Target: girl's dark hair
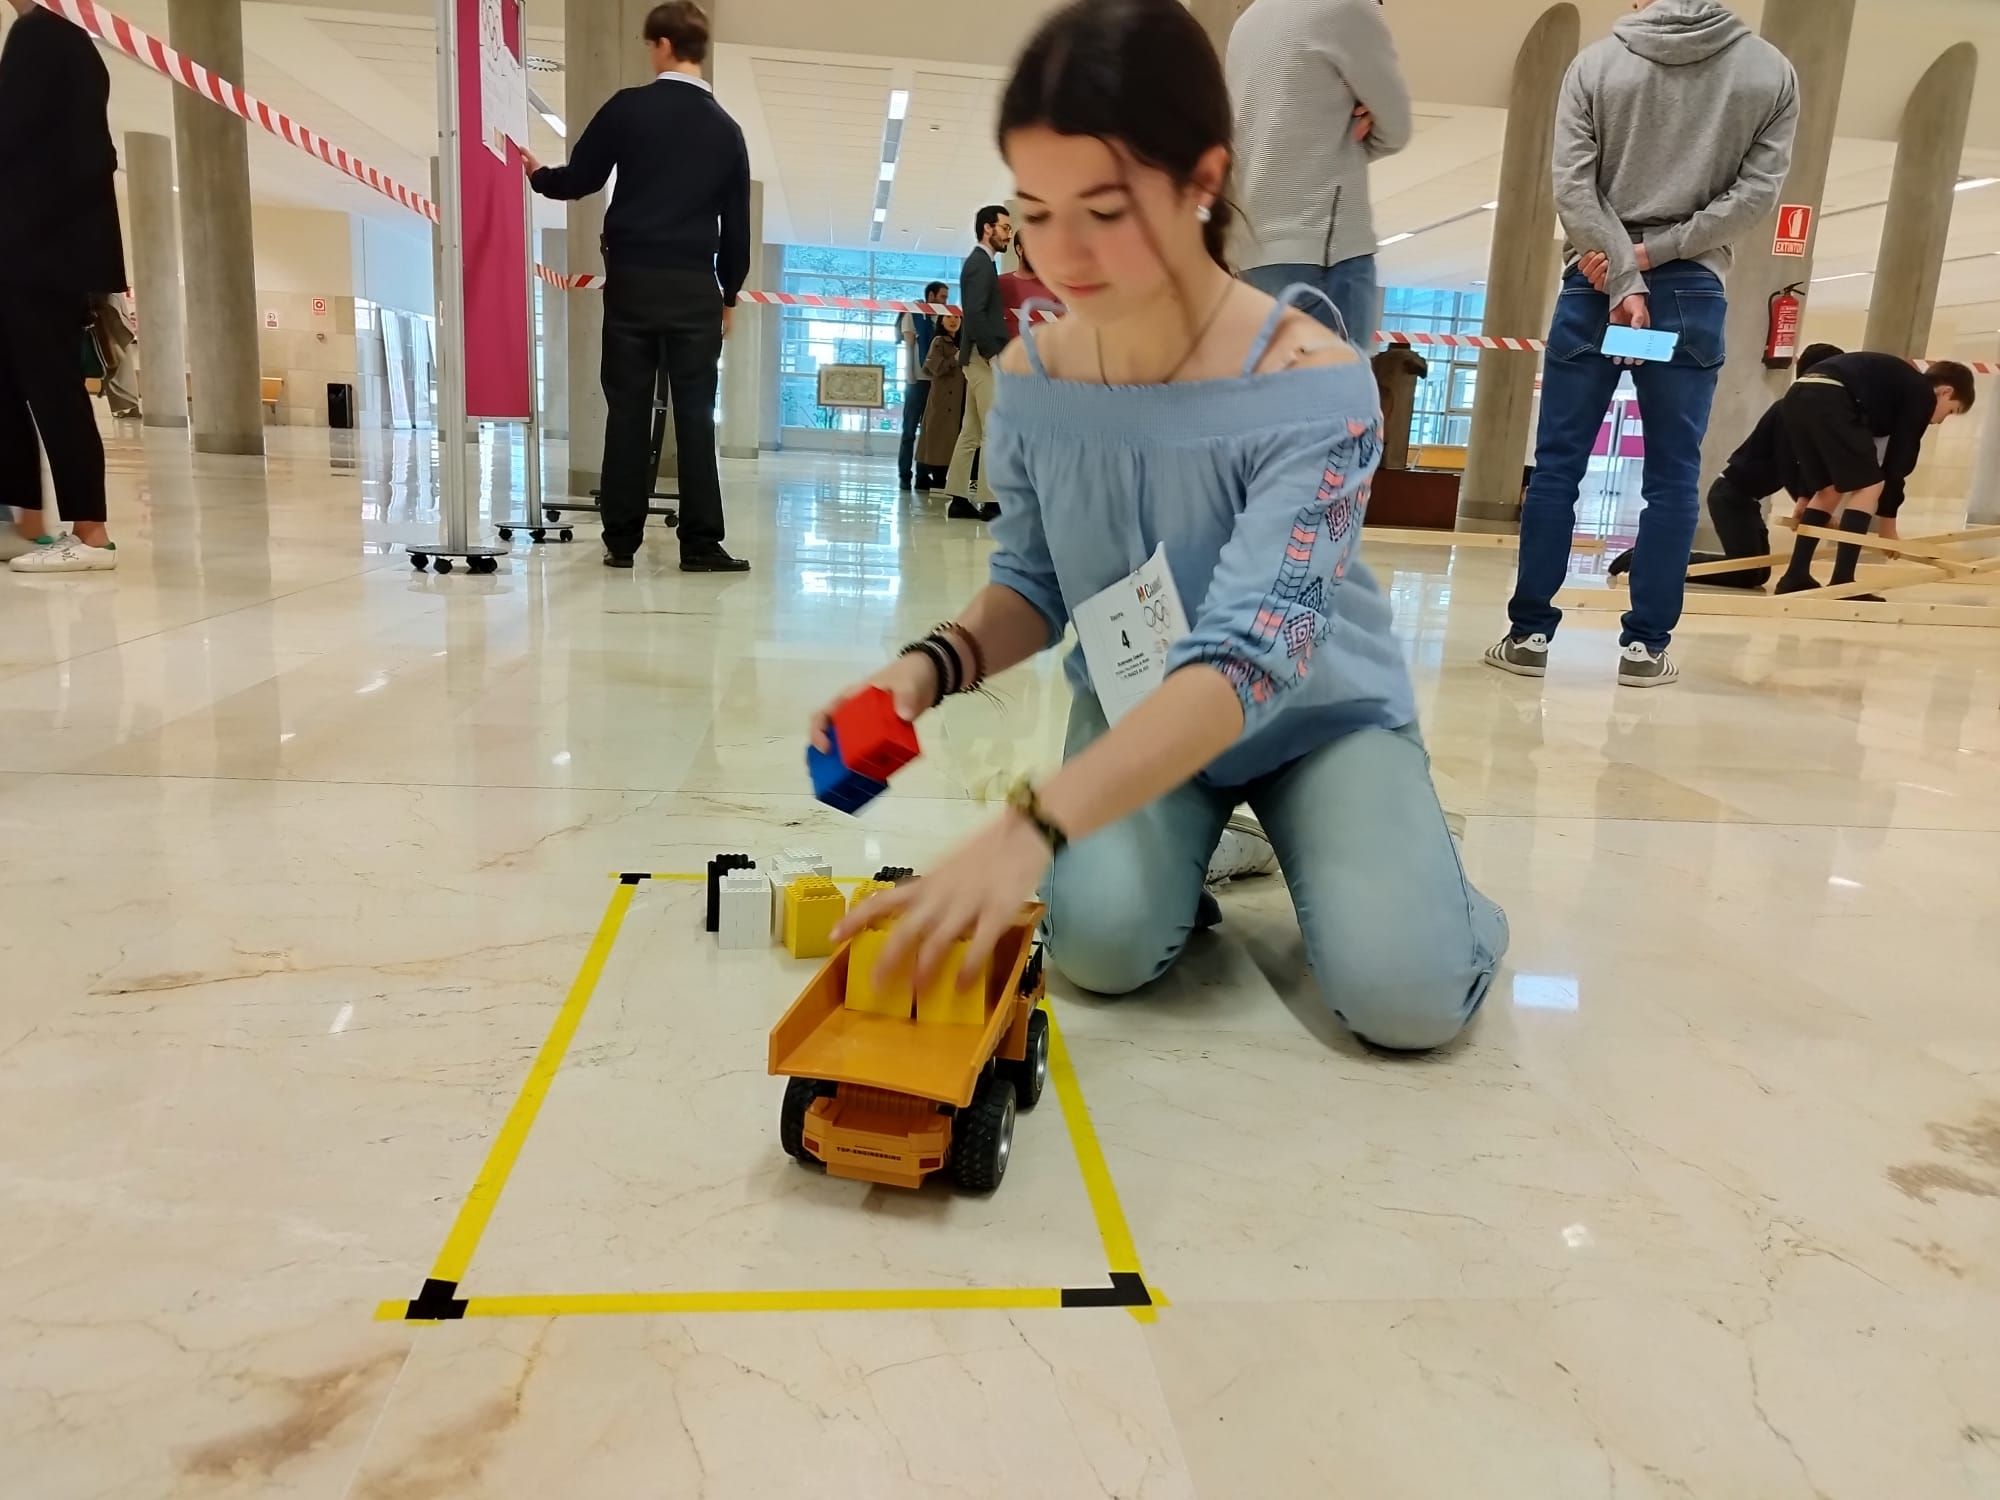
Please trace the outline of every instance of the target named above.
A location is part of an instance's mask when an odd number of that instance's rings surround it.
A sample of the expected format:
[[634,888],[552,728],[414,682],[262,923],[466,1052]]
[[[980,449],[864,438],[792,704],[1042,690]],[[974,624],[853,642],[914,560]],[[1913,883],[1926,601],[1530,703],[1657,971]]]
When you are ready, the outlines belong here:
[[[1232,146],[1232,107],[1223,68],[1203,28],[1181,0],[1074,0],[1045,20],[1021,54],[1001,103],[997,133],[1004,153],[1006,137],[1013,131],[1041,125],[1062,135],[1093,137],[1125,148],[1134,159],[1188,186],[1201,157],[1217,146]],[[1234,214],[1224,177],[1203,234],[1210,256],[1227,270],[1227,235]]]

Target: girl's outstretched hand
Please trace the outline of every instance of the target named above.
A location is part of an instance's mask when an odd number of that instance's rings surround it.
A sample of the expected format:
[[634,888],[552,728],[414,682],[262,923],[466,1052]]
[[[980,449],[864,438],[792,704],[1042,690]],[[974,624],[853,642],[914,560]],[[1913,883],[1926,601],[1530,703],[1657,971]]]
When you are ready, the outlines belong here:
[[836,943],[893,915],[897,919],[883,950],[874,978],[883,985],[915,959],[915,984],[920,988],[939,972],[956,940],[971,938],[957,984],[969,986],[1005,931],[1018,919],[1023,903],[1033,898],[1051,861],[1049,848],[1036,828],[1020,815],[1010,810],[991,822],[945,857],[928,875],[876,895],[852,910],[834,932]]

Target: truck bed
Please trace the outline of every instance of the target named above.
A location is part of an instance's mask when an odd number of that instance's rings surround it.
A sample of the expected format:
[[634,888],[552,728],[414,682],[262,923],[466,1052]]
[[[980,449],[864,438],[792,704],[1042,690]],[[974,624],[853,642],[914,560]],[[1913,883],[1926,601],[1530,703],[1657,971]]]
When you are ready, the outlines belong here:
[[1024,923],[1001,935],[990,973],[986,1020],[980,1025],[936,1023],[850,1010],[844,1004],[849,946],[843,943],[770,1033],[769,1072],[881,1089],[919,1096],[957,1107],[969,1105],[980,1073],[1012,1024],[1020,979],[1029,955],[1039,906],[1024,911]]

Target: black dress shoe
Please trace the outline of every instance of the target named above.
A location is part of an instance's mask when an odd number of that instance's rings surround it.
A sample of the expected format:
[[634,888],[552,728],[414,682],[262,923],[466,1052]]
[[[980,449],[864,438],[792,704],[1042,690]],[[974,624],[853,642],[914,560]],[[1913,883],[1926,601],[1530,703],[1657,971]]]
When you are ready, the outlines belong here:
[[711,551],[704,551],[696,553],[683,553],[680,564],[680,571],[703,573],[737,573],[750,571],[751,565],[748,560],[735,558],[718,546]]
[[997,502],[988,501],[979,504],[979,517],[982,521],[990,523],[1001,516],[1001,509]]
[[603,565],[608,568],[631,570],[635,565],[633,557],[606,553],[603,559]]
[[983,517],[980,508],[970,500],[962,497],[953,497],[950,501],[947,514],[949,519],[969,519],[978,520]]

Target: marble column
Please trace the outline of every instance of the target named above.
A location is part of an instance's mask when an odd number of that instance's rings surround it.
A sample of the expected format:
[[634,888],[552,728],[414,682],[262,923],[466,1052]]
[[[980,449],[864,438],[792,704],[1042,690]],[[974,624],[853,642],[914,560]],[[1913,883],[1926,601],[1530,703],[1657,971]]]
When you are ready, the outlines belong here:
[[[1727,359],[1722,372],[1703,452],[1704,483],[1721,472],[1731,454],[1793,379],[1790,370],[1771,371],[1764,364],[1770,297],[1787,285],[1810,282],[1814,244],[1809,240],[1805,259],[1773,254],[1777,215],[1775,208],[1736,242],[1734,264],[1728,279]],[[1805,204],[1814,207],[1816,238],[1857,0],[1765,0],[1760,33],[1788,57],[1798,73],[1801,113],[1790,173],[1780,195],[1779,204]],[[1717,544],[1704,514],[1695,545],[1713,551]]]
[[[756,347],[760,364],[758,441],[761,450],[775,452],[781,448],[782,309],[767,308],[761,318]],[[782,288],[786,253],[784,245],[766,243],[760,250],[760,264],[767,290]]]
[[1963,41],[1939,56],[1912,93],[1903,117],[1865,335],[1865,348],[1913,358],[1927,354],[1946,246],[1957,195],[1954,188],[1962,160],[1978,67],[1977,48]]
[[[1484,333],[1497,337],[1541,338],[1546,331],[1556,284],[1554,275],[1556,220],[1551,169],[1554,127],[1562,82],[1580,47],[1581,20],[1574,3],[1552,5],[1533,25],[1518,52],[1513,75],[1490,248]],[[1518,528],[1523,459],[1529,440],[1538,360],[1532,354],[1488,350],[1481,354],[1466,468],[1460,486],[1459,525],[1467,530],[1512,530]]]
[[2000,525],[2000,408],[2000,382],[1989,377],[1981,380],[1980,401],[1972,417],[1958,420],[1978,420],[1981,425],[1968,506],[1967,526]]
[[184,430],[189,424],[185,324],[182,303],[180,243],[176,209],[173,142],[166,136],[131,131],[125,138],[125,163],[131,223],[134,295],[141,339],[139,381],[144,426]]
[[[570,406],[568,352],[570,314],[573,300],[591,294],[571,292],[538,282],[541,300],[543,383],[543,400],[540,415],[545,438],[567,439]],[[539,235],[540,261],[558,273],[567,274],[567,234],[565,229],[542,229]]]
[[[265,452],[254,250],[246,123],[188,89],[172,90],[176,134],[189,370],[191,374],[193,446],[199,452],[260,456]],[[174,48],[228,80],[239,83],[245,79],[241,0],[168,0],[169,41]]]
[[[761,365],[763,323],[774,320],[778,309],[742,303],[733,314],[733,330],[724,347],[720,454],[730,458],[756,458],[759,450]],[[763,289],[764,184],[751,181],[750,216],[751,265],[746,286],[753,290]]]
[[[653,76],[642,34],[649,0],[565,0],[565,110],[569,141],[575,141],[599,109],[621,88],[646,82]],[[601,293],[578,293],[567,328],[569,493],[582,495],[599,486],[606,410],[601,388],[602,328]],[[565,205],[568,274],[600,274],[605,270],[600,242],[607,192]]]

